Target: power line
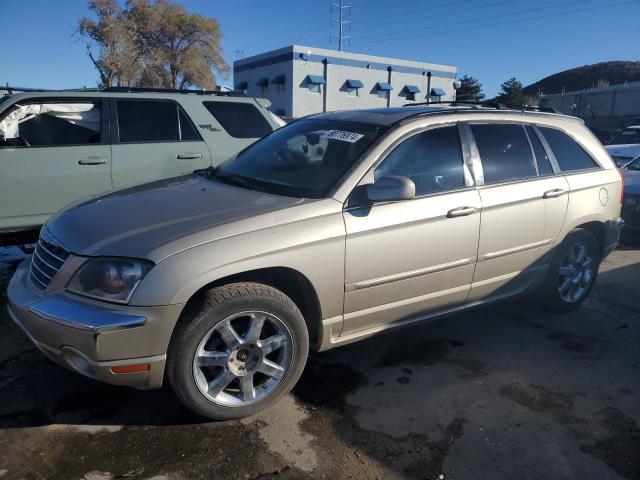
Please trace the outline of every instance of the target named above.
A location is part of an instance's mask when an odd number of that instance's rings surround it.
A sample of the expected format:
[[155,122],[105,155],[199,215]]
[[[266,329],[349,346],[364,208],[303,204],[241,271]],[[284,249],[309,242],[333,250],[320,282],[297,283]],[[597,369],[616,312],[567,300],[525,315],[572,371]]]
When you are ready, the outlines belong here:
[[[483,9],[489,7],[501,5],[514,2],[517,0],[501,0],[486,4],[472,6],[451,11],[443,12],[447,15],[471,11],[479,9]],[[407,24],[405,21],[390,21],[386,20],[377,24],[367,26],[367,28],[374,28],[378,25],[391,25],[401,23]],[[422,20],[434,17],[431,15],[428,16],[414,17],[408,20],[411,21]],[[358,25],[365,22],[358,21]],[[369,38],[369,36],[365,36],[364,38]],[[590,0],[582,0],[585,1],[592,1]],[[375,35],[381,35],[380,33]],[[461,2],[455,2],[458,3],[463,3]],[[394,16],[390,16],[390,18]]]
[[387,37],[383,39],[370,41],[364,43],[373,43],[383,41],[423,37],[463,31],[482,29],[488,27],[492,27],[509,24],[520,23],[528,21],[535,20],[574,13],[579,13],[607,8],[610,8],[634,4],[640,4],[639,0],[634,0],[632,1],[622,2],[586,8],[570,10],[565,12],[559,12],[531,17],[481,25],[461,28],[456,28],[438,32],[426,32],[414,35],[405,35],[391,38]]
[[[358,16],[358,24],[363,24],[368,23],[372,20],[378,20],[381,18],[392,18],[401,16],[406,17],[414,14],[417,12],[428,11],[432,11],[437,8],[441,7],[446,8],[464,3],[472,2],[475,0],[458,0],[451,2],[444,2],[421,8],[413,8],[410,10],[406,10],[401,12],[388,15],[384,13],[384,8],[381,8],[382,12],[378,11],[371,15]],[[395,8],[404,3],[402,2],[391,5]],[[407,2],[407,4],[411,3],[415,6],[415,2]]]

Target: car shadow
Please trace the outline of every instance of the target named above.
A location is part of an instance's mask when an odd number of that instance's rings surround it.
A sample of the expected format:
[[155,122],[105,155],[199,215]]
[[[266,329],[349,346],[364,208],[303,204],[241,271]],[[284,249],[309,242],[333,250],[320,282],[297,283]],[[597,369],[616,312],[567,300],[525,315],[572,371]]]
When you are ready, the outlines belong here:
[[[460,414],[435,427],[432,433],[402,433],[395,436],[362,427],[362,412],[385,411],[384,417],[401,426],[409,413],[405,404],[387,401],[396,389],[414,389],[418,378],[429,378],[431,395],[454,388],[463,390],[496,376],[495,384],[489,384],[490,396],[497,396],[504,400],[526,398],[527,391],[513,390],[521,387],[499,385],[505,371],[512,378],[529,378],[533,374],[526,368],[546,368],[557,363],[566,371],[581,370],[586,362],[596,362],[605,350],[612,364],[629,361],[617,357],[628,353],[629,349],[616,349],[612,339],[619,332],[631,331],[629,318],[638,318],[634,285],[640,284],[640,264],[620,266],[607,264],[601,273],[592,296],[580,310],[566,314],[551,313],[541,308],[530,298],[521,298],[479,308],[359,342],[312,356],[293,392],[296,403],[309,415],[301,427],[327,444],[346,445],[409,477],[440,472],[456,441],[464,435],[468,412],[463,407]],[[27,339],[3,310],[0,314],[0,328],[4,334],[0,342],[0,429],[61,425],[98,428],[113,426],[149,427],[149,436],[159,426],[180,426],[183,432],[209,422],[192,414],[181,405],[168,385],[156,391],[141,391],[103,384],[62,368],[45,358]],[[621,377],[611,382],[610,388],[627,388],[633,379]],[[360,391],[366,391],[372,402],[356,406]],[[211,432],[223,431],[230,422],[221,422]],[[147,429],[137,430],[142,439]],[[414,391],[417,400],[424,392]],[[407,452],[423,452],[409,457]],[[427,400],[416,401],[416,408]]]

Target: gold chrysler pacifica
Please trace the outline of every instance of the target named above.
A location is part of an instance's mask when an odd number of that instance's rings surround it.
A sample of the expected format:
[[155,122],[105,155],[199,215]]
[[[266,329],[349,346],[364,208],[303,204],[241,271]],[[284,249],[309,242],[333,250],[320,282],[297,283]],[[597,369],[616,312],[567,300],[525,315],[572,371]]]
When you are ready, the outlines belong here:
[[547,306],[558,311],[578,308],[593,287],[601,261],[616,247],[619,238],[622,180],[611,158],[580,119],[553,114],[457,106],[428,106],[329,113],[304,118],[277,130],[215,168],[105,194],[75,203],[57,214],[42,229],[34,254],[20,265],[8,286],[9,310],[14,320],[45,354],[68,369],[105,382],[145,389],[161,387],[165,374],[180,400],[193,411],[216,420],[245,416],[270,406],[294,386],[304,367],[309,350],[321,351],[381,332],[535,290]]

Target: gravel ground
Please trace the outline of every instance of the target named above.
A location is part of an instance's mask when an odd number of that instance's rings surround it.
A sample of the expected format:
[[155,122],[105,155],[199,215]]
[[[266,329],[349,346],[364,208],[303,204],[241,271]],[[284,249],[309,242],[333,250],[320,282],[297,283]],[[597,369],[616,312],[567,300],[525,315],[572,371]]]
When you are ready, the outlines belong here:
[[[0,319],[0,479],[44,478],[79,479],[358,479],[391,478],[422,479],[640,479],[640,250],[631,246],[619,249],[605,261],[593,295],[578,312],[560,315],[543,311],[531,300],[514,301],[439,320],[415,328],[381,336],[311,357],[298,387],[275,407],[251,419],[218,423],[204,422],[184,410],[167,387],[159,391],[142,392],[97,383],[56,366],[35,350],[2,308]],[[18,249],[0,249],[0,304],[4,304],[5,285],[23,255]]]

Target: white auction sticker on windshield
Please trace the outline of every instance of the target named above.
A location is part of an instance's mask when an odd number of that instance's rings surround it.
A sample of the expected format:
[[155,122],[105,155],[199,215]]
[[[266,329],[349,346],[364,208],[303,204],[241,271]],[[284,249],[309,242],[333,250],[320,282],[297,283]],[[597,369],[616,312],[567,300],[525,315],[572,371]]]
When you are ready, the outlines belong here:
[[324,138],[354,143],[356,142],[364,136],[363,134],[339,130],[330,130],[326,132],[321,136]]

